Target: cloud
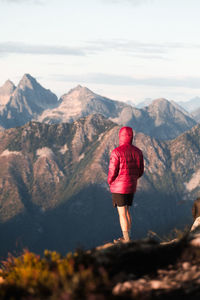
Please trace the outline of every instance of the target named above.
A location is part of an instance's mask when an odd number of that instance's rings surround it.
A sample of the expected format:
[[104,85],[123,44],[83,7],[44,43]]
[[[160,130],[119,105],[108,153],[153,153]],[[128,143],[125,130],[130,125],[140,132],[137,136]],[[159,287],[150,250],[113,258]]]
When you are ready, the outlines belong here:
[[138,41],[130,40],[117,39],[115,40],[95,40],[87,42],[87,50],[93,51],[93,53],[103,52],[112,50],[112,51],[124,53],[127,55],[136,57],[144,59],[154,59],[169,60],[169,55],[171,51],[177,50],[181,50],[185,49],[189,50],[196,49],[200,49],[200,44],[176,42],[169,43],[147,43]]
[[109,74],[97,73],[90,73],[92,74],[64,75],[57,75],[51,76],[55,79],[59,81],[64,81],[82,83],[93,83],[97,84],[125,86],[138,85],[148,86],[163,87],[180,87],[196,89],[200,89],[200,78],[187,77],[183,78],[164,77],[156,78],[157,77],[149,78],[136,78],[129,76]]
[[94,52],[101,52],[110,51],[110,50],[128,54],[129,55],[142,58],[167,59],[166,53],[167,55],[169,47],[162,44],[150,43],[145,43],[137,41],[128,40],[124,40],[122,39],[120,40],[103,40],[89,41],[87,42],[88,48]]
[[145,59],[150,59],[169,60],[168,56],[169,52],[175,49],[200,49],[200,44],[171,43],[145,43],[137,41],[128,40],[124,40],[97,40],[89,41],[82,43],[82,45],[72,47],[63,45],[59,46],[51,45],[39,45],[30,44],[19,42],[0,42],[0,57],[10,54],[21,54],[44,55],[68,55],[79,56],[94,55],[100,53],[111,51],[118,53],[121,53],[138,58]]
[[143,5],[144,4],[151,3],[156,0],[103,0],[103,2],[118,4],[119,3],[123,4],[125,3],[129,3],[135,6]]
[[62,46],[46,45],[36,45],[19,42],[0,42],[0,56],[11,54],[21,54],[44,55],[70,55],[81,56],[97,54],[102,52],[111,51],[125,53],[129,55],[142,58],[157,59],[166,59],[165,55],[168,51],[161,45],[151,44],[147,44],[134,41],[117,40],[109,41],[105,41],[90,41],[81,46],[73,47]]
[[45,4],[43,3],[47,0],[0,0],[0,2],[6,3],[9,4],[19,4],[23,3],[28,4]]
[[166,43],[147,43],[138,41],[130,40],[116,39],[118,40],[98,40],[88,41],[87,44],[92,48],[97,50],[110,49],[115,49],[121,51],[126,51],[130,53],[137,53],[160,54],[164,54],[168,53],[169,50],[178,49],[189,49],[196,48],[196,49],[200,48],[200,44],[191,44],[178,42]]
[[95,40],[97,41],[92,41],[88,42],[89,45],[93,47],[93,49],[116,49],[122,51],[126,50],[127,51],[138,52],[147,53],[145,52],[156,53],[162,53],[166,52],[166,46],[162,45],[164,44],[149,43],[145,43],[137,41],[123,40],[111,40],[107,41],[103,40]]
[[4,43],[0,43],[0,55],[11,54],[23,54],[44,55],[66,55],[83,56],[86,54],[85,53],[82,49],[70,47],[62,46],[56,46],[48,45],[50,46],[44,45],[32,45],[24,43],[8,42],[2,42]]

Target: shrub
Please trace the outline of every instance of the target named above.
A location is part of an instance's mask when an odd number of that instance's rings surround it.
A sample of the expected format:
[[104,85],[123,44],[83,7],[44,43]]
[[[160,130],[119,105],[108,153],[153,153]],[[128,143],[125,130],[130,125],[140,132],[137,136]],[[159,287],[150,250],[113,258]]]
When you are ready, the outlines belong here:
[[73,254],[69,253],[64,257],[54,251],[53,252],[45,250],[43,258],[26,250],[24,250],[23,254],[17,258],[10,255],[2,264],[2,269],[1,276],[4,280],[1,286],[0,297],[2,299],[52,299],[87,299],[87,295],[94,293],[98,293],[101,289],[109,284],[107,273],[102,267],[96,266],[89,255],[84,252],[78,251]]

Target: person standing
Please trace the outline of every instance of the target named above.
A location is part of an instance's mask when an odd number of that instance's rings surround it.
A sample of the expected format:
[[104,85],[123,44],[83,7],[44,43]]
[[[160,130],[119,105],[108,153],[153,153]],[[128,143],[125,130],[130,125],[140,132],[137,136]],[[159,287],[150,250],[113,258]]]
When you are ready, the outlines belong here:
[[132,223],[130,211],[130,207],[132,204],[137,185],[137,180],[143,175],[144,169],[144,165],[143,154],[141,150],[133,145],[132,146],[133,135],[133,131],[131,127],[122,127],[119,132],[119,147],[115,148],[112,152],[110,157],[108,177],[107,180],[112,194],[112,198],[113,206],[117,207],[118,211],[120,224],[123,235],[123,237],[113,241],[115,243],[122,242],[126,242],[130,241],[131,233],[131,225]]

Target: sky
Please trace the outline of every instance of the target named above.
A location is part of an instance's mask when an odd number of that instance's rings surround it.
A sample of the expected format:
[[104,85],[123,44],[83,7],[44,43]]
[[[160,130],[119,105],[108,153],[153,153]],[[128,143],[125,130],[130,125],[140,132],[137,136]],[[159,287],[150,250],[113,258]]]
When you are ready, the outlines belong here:
[[53,92],[59,97],[79,84],[87,87],[96,93],[114,100],[131,101],[136,104],[147,98],[155,99],[160,97],[176,101],[186,101],[200,95],[200,20],[199,16],[200,6],[200,0],[0,0],[0,87],[8,78],[17,85],[24,74],[28,73],[37,79],[39,83]]

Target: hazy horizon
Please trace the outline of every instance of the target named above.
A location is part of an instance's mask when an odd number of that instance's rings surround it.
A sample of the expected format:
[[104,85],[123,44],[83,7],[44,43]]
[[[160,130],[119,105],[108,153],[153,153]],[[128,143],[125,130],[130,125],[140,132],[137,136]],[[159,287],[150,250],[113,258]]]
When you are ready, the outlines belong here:
[[44,87],[51,88],[54,93],[59,96],[79,84],[86,86],[94,92],[112,99],[123,101],[131,100],[136,103],[140,102],[147,98],[164,98],[176,101],[186,101],[200,95],[199,47],[200,21],[199,16],[200,4],[199,0],[158,0],[68,0],[0,0],[0,20],[1,24],[0,47],[0,86],[8,78],[17,84],[24,73],[31,73]]
[[[152,101],[157,99],[162,98],[166,99],[170,101],[180,102],[182,101],[178,101],[175,99],[168,99],[165,97],[159,97],[155,98],[147,97],[143,99],[134,101],[131,99],[116,99],[108,97],[105,93],[99,95],[112,99],[111,100],[126,102],[133,102],[131,103],[137,105],[147,100],[152,100]],[[55,93],[51,87],[41,85],[45,88],[51,90],[58,98],[58,99],[62,96],[70,91],[70,90],[75,88],[80,85],[80,86],[85,87],[89,89],[93,92],[97,94],[99,94],[99,93],[89,87],[89,85],[80,84],[80,83],[75,86],[73,86],[67,90],[62,93],[64,94],[57,94],[56,91]],[[7,80],[10,80],[16,86],[17,86],[20,80],[21,80],[23,76],[20,77],[19,81],[15,82],[12,79],[8,78],[2,83],[1,82],[0,87],[2,87]],[[29,73],[28,73],[23,74],[23,75],[28,74],[35,78],[39,84],[41,84],[40,79],[36,78]],[[190,99],[187,99],[181,102],[186,102],[191,100],[192,99],[196,97],[194,97]]]

